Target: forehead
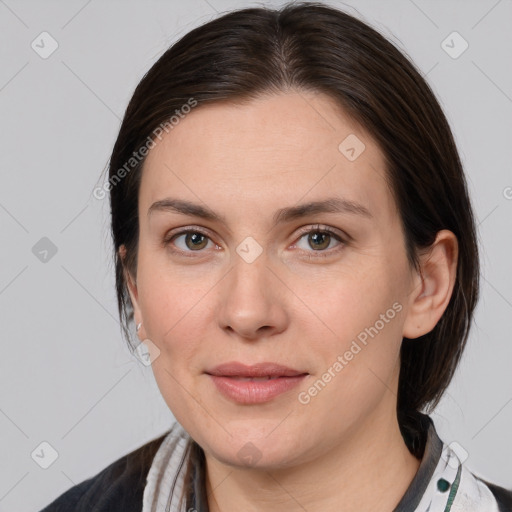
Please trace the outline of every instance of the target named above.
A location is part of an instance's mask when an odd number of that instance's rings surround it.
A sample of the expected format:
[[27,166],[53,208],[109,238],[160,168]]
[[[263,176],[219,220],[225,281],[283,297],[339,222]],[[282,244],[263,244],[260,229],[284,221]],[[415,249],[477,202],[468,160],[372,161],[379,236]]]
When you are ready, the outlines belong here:
[[168,195],[194,200],[203,199],[211,208],[227,215],[238,211],[241,204],[248,208],[270,208],[269,217],[276,208],[335,195],[363,204],[376,216],[391,212],[394,207],[385,179],[384,158],[375,141],[328,96],[316,93],[292,92],[262,97],[244,104],[218,103],[196,107],[158,141],[149,152],[144,165],[140,196],[141,213],[147,211],[152,203]]

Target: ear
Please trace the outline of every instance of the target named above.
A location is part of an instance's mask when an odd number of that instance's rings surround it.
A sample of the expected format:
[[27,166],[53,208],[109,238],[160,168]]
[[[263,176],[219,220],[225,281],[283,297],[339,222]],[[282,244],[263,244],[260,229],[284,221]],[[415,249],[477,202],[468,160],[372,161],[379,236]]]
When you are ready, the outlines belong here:
[[458,257],[458,242],[456,236],[450,230],[442,230],[437,233],[436,239],[430,248],[420,256],[420,272],[415,272],[409,299],[407,316],[403,328],[403,336],[410,339],[414,339],[427,333],[434,329],[449,304],[455,283]]
[[[132,276],[128,270],[124,263],[126,254],[126,248],[123,243],[119,249],[119,255],[123,264],[123,271],[127,287],[130,297],[134,312],[134,321],[136,325],[143,321],[141,311],[138,300],[138,291],[136,281]],[[141,328],[137,334],[141,342],[145,337],[144,330],[144,326],[142,324]]]

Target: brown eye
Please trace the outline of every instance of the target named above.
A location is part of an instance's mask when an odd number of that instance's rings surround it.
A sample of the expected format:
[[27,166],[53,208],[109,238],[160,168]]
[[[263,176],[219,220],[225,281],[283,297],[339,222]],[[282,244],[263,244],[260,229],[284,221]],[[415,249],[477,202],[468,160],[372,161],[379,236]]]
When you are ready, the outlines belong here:
[[318,232],[311,232],[308,236],[308,242],[312,248],[316,250],[320,250],[328,248],[331,240],[331,235],[325,232],[316,231]]
[[318,257],[327,257],[339,252],[346,244],[345,238],[333,230],[326,227],[316,226],[303,231],[297,242],[294,245],[310,259]]
[[193,250],[203,249],[207,244],[208,238],[204,235],[200,233],[196,232],[190,232],[185,235],[185,243],[187,247]]
[[196,229],[188,229],[171,235],[166,237],[163,242],[166,247],[168,246],[172,252],[185,254],[195,252],[204,252],[203,249],[205,249],[211,241],[207,235]]

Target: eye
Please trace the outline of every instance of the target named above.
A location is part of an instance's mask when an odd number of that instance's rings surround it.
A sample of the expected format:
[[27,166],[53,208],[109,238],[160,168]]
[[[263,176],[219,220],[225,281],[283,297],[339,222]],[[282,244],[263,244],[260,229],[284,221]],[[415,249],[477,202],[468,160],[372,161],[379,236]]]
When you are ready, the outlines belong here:
[[[315,226],[314,228],[310,228],[306,231],[304,231],[298,242],[293,245],[300,249],[310,253],[319,253],[321,254],[309,255],[307,257],[325,257],[338,250],[332,251],[326,249],[332,249],[333,245],[338,248],[344,245],[345,241],[341,235],[331,229],[319,226]],[[305,238],[305,243],[301,248],[300,243]],[[307,249],[308,247],[313,249],[313,251]],[[336,244],[332,242],[339,242]]]
[[171,248],[172,252],[182,253],[199,252],[208,247],[209,242],[214,245],[208,236],[200,230],[191,228],[170,235],[165,238],[163,242],[165,246],[175,245],[178,249]]

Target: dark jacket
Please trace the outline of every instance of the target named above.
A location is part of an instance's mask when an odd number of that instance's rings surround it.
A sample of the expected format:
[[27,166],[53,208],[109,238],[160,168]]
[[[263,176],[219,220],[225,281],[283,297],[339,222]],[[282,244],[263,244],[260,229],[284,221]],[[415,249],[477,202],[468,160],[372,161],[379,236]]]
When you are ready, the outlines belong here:
[[168,432],[115,461],[96,475],[71,488],[42,510],[41,512],[141,512],[142,508],[142,499],[147,476],[153,459],[161,443]]

